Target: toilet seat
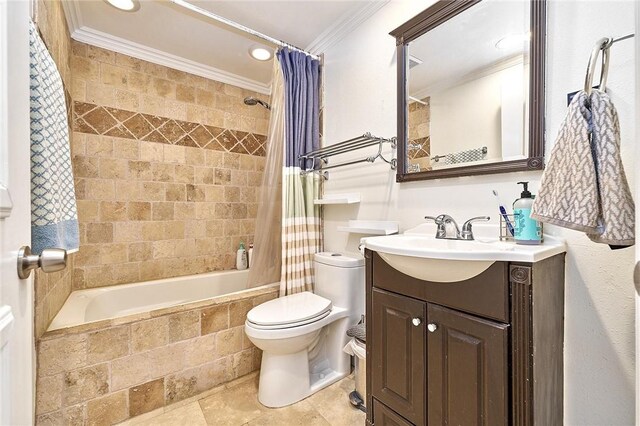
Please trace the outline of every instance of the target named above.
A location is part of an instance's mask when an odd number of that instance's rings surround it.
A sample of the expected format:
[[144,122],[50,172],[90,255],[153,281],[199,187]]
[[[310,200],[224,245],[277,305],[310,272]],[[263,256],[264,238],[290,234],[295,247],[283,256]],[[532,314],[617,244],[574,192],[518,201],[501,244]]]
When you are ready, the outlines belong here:
[[327,299],[309,292],[304,292],[286,296],[266,302],[250,310],[247,315],[247,323],[253,328],[266,330],[271,329],[280,329],[297,327],[318,321],[326,317],[331,313],[332,307],[332,302]]

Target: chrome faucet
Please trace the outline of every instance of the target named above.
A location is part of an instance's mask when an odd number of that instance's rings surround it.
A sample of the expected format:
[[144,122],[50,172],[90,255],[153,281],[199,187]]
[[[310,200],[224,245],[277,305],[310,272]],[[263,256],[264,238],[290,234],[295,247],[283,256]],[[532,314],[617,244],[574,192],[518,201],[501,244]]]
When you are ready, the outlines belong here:
[[464,223],[461,231],[453,218],[446,214],[442,214],[436,217],[425,216],[425,219],[433,220],[437,226],[436,239],[467,240],[474,240],[472,225],[474,222],[482,220],[487,221],[491,220],[489,216],[480,216],[471,218]]

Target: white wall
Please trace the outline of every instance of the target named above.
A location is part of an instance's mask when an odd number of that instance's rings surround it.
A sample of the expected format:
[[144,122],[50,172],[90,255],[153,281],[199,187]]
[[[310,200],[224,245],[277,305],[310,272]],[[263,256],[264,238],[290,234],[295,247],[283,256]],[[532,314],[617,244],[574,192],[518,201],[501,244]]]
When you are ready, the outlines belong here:
[[503,74],[508,74],[508,68],[441,91],[430,93],[430,138],[431,156],[438,155],[443,155],[486,146],[488,150],[487,159],[496,159],[501,158],[502,154],[501,114]]
[[[568,242],[566,277],[565,327],[565,425],[631,425],[634,421],[634,293],[632,281],[633,249],[612,252],[608,247],[594,244],[580,233],[549,227],[547,231],[563,236]],[[515,182],[529,179],[535,194],[541,174],[536,172],[460,178],[397,184],[393,173],[386,164],[358,164],[330,171],[325,192],[361,192],[362,202],[358,205],[325,207],[325,245],[328,250],[355,252],[359,236],[337,232],[336,226],[345,224],[348,219],[367,219],[398,220],[403,230],[423,222],[422,216],[446,212],[461,221],[472,216],[488,213],[497,218],[492,189],[498,190],[505,202],[516,199],[519,192]],[[369,131],[382,136],[396,135],[396,104],[395,43],[388,32],[429,5],[431,1],[392,1],[340,43],[326,52],[325,85],[325,141],[332,143]],[[601,37],[634,33],[634,2],[590,1],[553,1],[549,2],[547,73],[547,153],[555,138],[566,110],[566,93],[581,88],[589,54],[595,41]],[[633,41],[626,41],[613,46],[608,88],[620,115],[624,161],[629,180],[634,181],[634,71]]]

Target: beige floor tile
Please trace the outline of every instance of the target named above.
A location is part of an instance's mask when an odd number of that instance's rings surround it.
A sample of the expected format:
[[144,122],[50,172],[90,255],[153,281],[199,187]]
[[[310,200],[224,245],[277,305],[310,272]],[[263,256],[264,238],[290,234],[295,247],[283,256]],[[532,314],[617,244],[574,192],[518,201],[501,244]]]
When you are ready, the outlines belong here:
[[350,376],[316,393],[305,400],[314,408],[333,426],[338,426],[365,425],[365,412],[353,407],[350,403],[348,396],[355,388],[353,377]]
[[199,402],[181,403],[166,407],[164,413],[151,413],[126,421],[125,425],[152,426],[243,426],[359,426],[365,424],[365,414],[351,406],[348,400],[348,394],[355,388],[352,376],[344,379],[298,403],[278,409],[270,409],[263,406],[257,401],[258,375],[251,375],[237,380],[203,394]]
[[230,387],[224,391],[200,400],[201,407],[208,425],[223,426],[239,426],[256,419],[266,413],[268,409],[259,403],[257,397],[257,390],[258,376],[252,380],[248,380],[236,385]]
[[198,402],[193,402],[191,403],[166,412],[157,416],[146,419],[139,422],[131,423],[137,426],[206,426],[207,423]]
[[309,403],[304,400],[289,406],[276,409],[269,409],[266,414],[261,416],[256,419],[246,423],[246,426],[269,426],[276,425],[299,426],[330,426],[330,423],[321,416],[319,412],[312,407]]

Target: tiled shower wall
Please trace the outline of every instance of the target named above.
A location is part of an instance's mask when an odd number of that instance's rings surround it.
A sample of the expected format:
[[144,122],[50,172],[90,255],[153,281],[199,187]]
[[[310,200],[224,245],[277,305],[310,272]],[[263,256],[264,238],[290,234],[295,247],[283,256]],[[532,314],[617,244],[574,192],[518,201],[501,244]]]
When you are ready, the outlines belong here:
[[260,106],[245,106],[242,100],[247,95],[269,101],[264,95],[73,41],[71,62],[72,96],[74,102],[72,150],[82,245],[73,269],[73,289],[90,288],[234,268],[236,251],[240,241],[251,242],[254,234],[258,191],[264,166],[265,144],[268,125],[268,111]]
[[[65,92],[67,99],[67,106],[72,105],[69,93],[71,82],[70,58],[71,54],[71,42],[66,22],[60,1],[48,1],[40,0],[34,3],[34,20],[46,45],[50,52],[60,72],[65,88]],[[34,330],[36,339],[41,336],[70,293],[72,286],[72,274],[75,255],[70,255],[68,259],[68,268],[57,273],[47,274],[37,270],[35,274],[35,283]]]
[[408,104],[408,118],[409,142],[413,147],[409,152],[409,158],[414,159],[430,157],[430,97],[426,97],[420,102],[414,101]]

